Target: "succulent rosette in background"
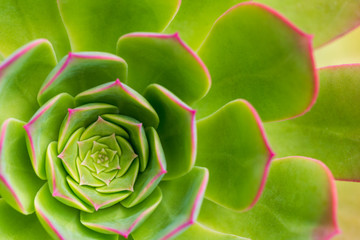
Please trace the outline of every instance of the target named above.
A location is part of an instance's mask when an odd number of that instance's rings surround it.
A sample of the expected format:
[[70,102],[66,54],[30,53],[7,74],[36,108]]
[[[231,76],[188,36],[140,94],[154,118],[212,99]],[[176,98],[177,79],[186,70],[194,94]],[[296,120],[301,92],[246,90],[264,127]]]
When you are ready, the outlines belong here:
[[[337,163],[337,155],[329,156],[329,146],[323,146],[322,131],[318,131],[316,124],[329,119],[320,116],[327,111],[335,119],[337,104],[327,108],[332,90],[319,91],[319,82],[313,56],[313,38],[270,7],[259,3],[238,1],[142,0],[70,1],[23,0],[0,2],[0,52],[3,57],[0,67],[0,124],[0,235],[6,239],[119,239],[128,238],[137,240],[180,239],[329,239],[339,232],[336,217],[336,193],[334,179],[327,165],[337,178],[352,176],[346,161]],[[320,16],[310,15],[309,19],[303,16],[316,9],[316,3],[298,12],[269,0],[268,4],[286,15],[304,30],[313,34],[316,47],[349,30],[357,17],[349,14],[330,32],[320,30],[335,10]],[[305,133],[320,134],[319,140],[306,138]],[[322,70],[320,78],[330,78],[326,70]],[[335,120],[324,125],[330,128],[337,125]],[[343,10],[350,14],[352,4]],[[271,161],[277,152],[281,158]],[[346,168],[338,168],[344,162]]]

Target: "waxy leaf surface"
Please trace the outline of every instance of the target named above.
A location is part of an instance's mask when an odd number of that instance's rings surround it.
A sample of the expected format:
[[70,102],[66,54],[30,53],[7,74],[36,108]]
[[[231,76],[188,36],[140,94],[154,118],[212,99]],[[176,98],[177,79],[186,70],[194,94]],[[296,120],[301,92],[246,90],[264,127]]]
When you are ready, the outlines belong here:
[[313,63],[311,41],[311,37],[303,33],[268,7],[254,3],[245,3],[233,7],[218,19],[200,48],[198,54],[209,69],[212,79],[212,86],[208,94],[193,107],[199,109],[198,114],[199,118],[207,116],[228,102],[239,98],[243,98],[250,102],[257,110],[264,121],[270,121],[290,118],[306,112],[313,103],[317,93],[317,80]]
[[281,122],[265,124],[265,128],[270,141],[273,148],[279,157],[298,155],[310,157],[318,159],[324,162],[330,168],[336,179],[360,180],[360,151],[359,147],[360,139],[360,77],[360,65],[344,66],[326,68],[319,71],[321,86],[319,96],[315,105],[307,114],[298,118]]
[[210,172],[210,177],[208,187],[206,191],[206,197],[223,206],[236,210],[243,210],[250,207],[255,204],[261,193],[264,186],[269,165],[273,154],[268,145],[267,140],[263,132],[262,125],[257,113],[249,103],[243,100],[236,100],[229,103],[210,116],[197,122],[198,132],[198,153],[196,165],[208,168]]
[[294,239],[298,240],[309,239],[329,239],[339,232],[336,220],[336,192],[334,180],[329,170],[320,161],[299,157],[291,157],[275,160],[271,165],[269,176],[263,193],[258,202],[251,210],[241,213],[224,208],[208,200],[204,201],[198,220],[202,224],[218,231],[252,239],[263,240]]

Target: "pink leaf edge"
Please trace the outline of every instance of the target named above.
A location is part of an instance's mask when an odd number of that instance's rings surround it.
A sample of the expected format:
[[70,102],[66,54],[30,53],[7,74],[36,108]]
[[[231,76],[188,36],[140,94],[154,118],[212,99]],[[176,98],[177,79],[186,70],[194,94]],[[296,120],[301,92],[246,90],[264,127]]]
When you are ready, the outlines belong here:
[[[7,188],[10,192],[14,199],[17,204],[22,212],[25,212],[25,209],[20,200],[14,189],[13,189],[11,185],[6,178],[3,173],[2,164],[1,165],[2,158],[0,157],[0,180]],[[8,119],[4,121],[4,122],[1,129],[0,142],[0,156],[1,156],[3,151],[3,147],[6,134],[6,130],[9,122],[11,119]]]
[[188,227],[195,223],[197,216],[198,212],[200,209],[207,185],[209,178],[209,173],[207,169],[206,170],[206,171],[200,187],[199,191],[196,196],[194,204],[191,210],[190,217],[188,221],[177,227],[169,233],[164,237],[163,236],[162,240],[167,240],[171,238],[181,231],[186,229]]
[[252,203],[244,210],[242,211],[246,211],[252,208],[256,204],[260,197],[264,189],[272,160],[275,155],[275,154],[271,148],[270,145],[269,141],[266,135],[262,121],[259,115],[254,107],[247,101],[243,99],[240,99],[250,110],[253,116],[254,117],[260,132],[262,138],[268,153],[268,157],[266,162],[262,179],[257,193]]
[[301,30],[291,22],[284,16],[278,12],[271,8],[263,4],[251,1],[245,2],[237,4],[230,8],[225,12],[214,22],[213,26],[203,41],[203,43],[199,46],[198,50],[200,49],[210,34],[213,28],[217,22],[230,12],[242,6],[252,5],[262,9],[271,14],[276,18],[283,22],[285,25],[302,37],[306,39],[307,48],[310,54],[310,63],[313,70],[313,85],[314,87],[312,97],[309,102],[308,106],[300,113],[290,117],[284,119],[276,120],[277,121],[283,121],[299,117],[303,115],[310,110],[315,103],[318,96],[319,90],[319,80],[318,75],[316,69],[314,54],[313,41],[313,35],[307,34]]
[[66,60],[61,67],[54,75],[49,82],[47,82],[45,86],[40,89],[39,94],[39,95],[43,94],[46,90],[61,74],[73,60],[78,59],[88,59],[103,60],[116,61],[120,62],[124,62],[125,61],[121,58],[116,56],[98,55],[94,52],[94,55],[90,55],[79,52],[77,53],[69,52],[68,56],[67,56]]
[[341,233],[337,219],[337,207],[338,203],[336,186],[335,183],[335,179],[332,174],[328,167],[321,161],[319,160],[307,157],[299,156],[287,156],[289,157],[280,158],[273,161],[275,161],[282,160],[280,159],[296,158],[305,159],[314,162],[320,166],[321,167],[322,167],[326,174],[328,179],[330,188],[330,192],[331,206],[330,205],[332,226],[333,227],[332,231],[325,231],[319,227],[314,229],[313,233],[314,239],[319,240],[329,240],[333,238],[335,236]]
[[42,218],[45,222],[55,234],[60,240],[65,240],[65,239],[59,232],[54,225],[45,215],[39,208],[35,206],[36,207],[36,211],[40,218]]
[[211,76],[208,69],[205,64],[197,54],[181,39],[178,32],[177,32],[173,34],[153,33],[137,32],[134,33],[126,34],[119,39],[135,37],[142,38],[151,38],[168,39],[172,39],[178,42],[180,45],[182,47],[195,59],[203,70],[205,74],[209,84],[209,88],[207,89],[206,94],[209,90],[211,85]]

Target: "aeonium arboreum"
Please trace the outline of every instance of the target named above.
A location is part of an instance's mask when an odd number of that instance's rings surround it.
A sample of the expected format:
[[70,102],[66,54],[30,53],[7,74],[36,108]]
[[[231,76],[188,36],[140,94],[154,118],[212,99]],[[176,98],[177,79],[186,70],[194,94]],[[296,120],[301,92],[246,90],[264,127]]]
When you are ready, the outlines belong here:
[[[9,239],[31,238],[42,239],[119,239],[123,238],[144,239],[239,239],[243,236],[258,239],[306,239],[310,238],[325,239],[336,232],[334,188],[331,174],[323,164],[308,158],[290,157],[277,160],[270,165],[273,154],[266,139],[260,118],[268,122],[290,118],[300,115],[311,108],[317,94],[317,80],[312,58],[311,38],[299,30],[276,12],[263,5],[252,3],[234,5],[232,1],[212,4],[208,16],[196,15],[191,1],[155,1],[150,4],[145,1],[58,1],[58,5],[50,1],[39,0],[46,11],[41,15],[29,7],[28,15],[35,14],[36,18],[29,17],[33,36],[49,38],[32,41],[9,56],[14,49],[14,41],[6,40],[0,47],[3,55],[8,57],[0,67],[0,99],[2,128],[0,138],[0,232]],[[203,27],[184,37],[196,53],[180,39],[179,34],[149,33],[128,33],[137,31],[174,32],[179,30],[180,23],[194,27],[194,22],[186,20],[198,16],[196,23]],[[13,14],[3,20],[19,20],[18,4],[7,2],[0,5]],[[28,6],[30,2],[23,0],[19,6]],[[261,196],[269,172],[267,187]],[[16,39],[18,34],[8,34]]]

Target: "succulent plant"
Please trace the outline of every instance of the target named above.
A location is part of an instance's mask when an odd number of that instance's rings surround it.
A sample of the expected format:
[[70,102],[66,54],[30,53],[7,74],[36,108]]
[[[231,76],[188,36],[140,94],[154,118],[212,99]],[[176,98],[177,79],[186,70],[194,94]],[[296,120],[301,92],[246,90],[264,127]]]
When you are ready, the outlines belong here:
[[[313,44],[319,47],[354,27],[359,18],[355,10],[360,5],[354,1],[329,3],[320,0],[304,5],[296,0],[286,4],[276,0],[258,1],[267,4],[240,1],[138,0],[74,1],[23,0],[0,2],[0,52],[3,58],[0,67],[0,124],[0,235],[5,239],[229,239],[329,239],[338,233],[336,192],[334,178],[344,180],[358,180],[357,123],[358,116],[357,65],[315,69]],[[329,29],[328,22],[337,13],[336,24]],[[318,16],[318,6],[327,7]]]

